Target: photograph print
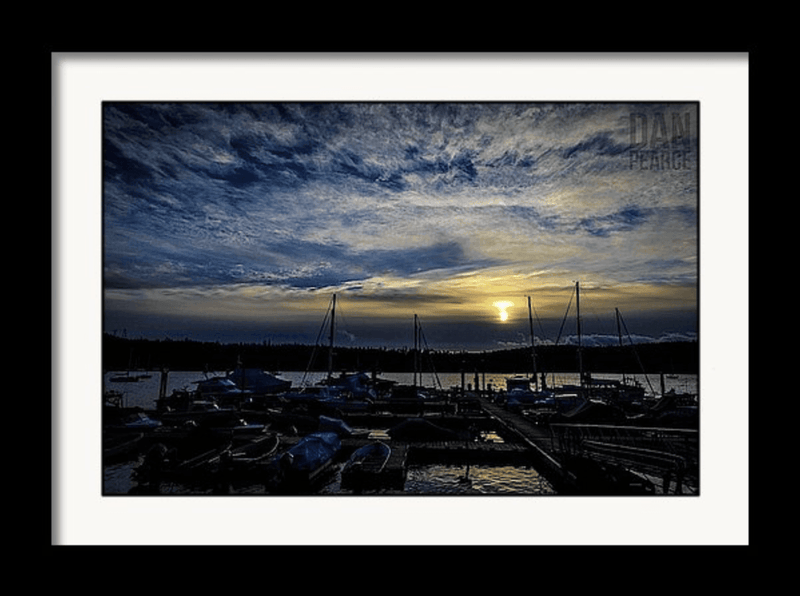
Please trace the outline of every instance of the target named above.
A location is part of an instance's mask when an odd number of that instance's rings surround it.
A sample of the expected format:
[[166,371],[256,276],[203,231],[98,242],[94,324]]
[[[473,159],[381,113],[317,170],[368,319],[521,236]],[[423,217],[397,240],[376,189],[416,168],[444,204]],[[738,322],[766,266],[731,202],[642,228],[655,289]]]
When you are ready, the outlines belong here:
[[179,495],[320,496],[355,498],[362,496],[699,496],[699,102],[173,102],[105,101],[102,106],[103,496]]

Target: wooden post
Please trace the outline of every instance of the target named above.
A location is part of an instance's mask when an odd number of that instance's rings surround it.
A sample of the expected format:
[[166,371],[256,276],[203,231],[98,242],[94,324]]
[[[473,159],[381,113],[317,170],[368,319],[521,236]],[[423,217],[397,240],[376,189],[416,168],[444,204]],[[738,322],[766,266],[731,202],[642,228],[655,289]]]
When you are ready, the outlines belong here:
[[162,368],[161,373],[159,391],[159,399],[163,399],[166,397],[167,385],[167,380],[169,372],[167,368]]

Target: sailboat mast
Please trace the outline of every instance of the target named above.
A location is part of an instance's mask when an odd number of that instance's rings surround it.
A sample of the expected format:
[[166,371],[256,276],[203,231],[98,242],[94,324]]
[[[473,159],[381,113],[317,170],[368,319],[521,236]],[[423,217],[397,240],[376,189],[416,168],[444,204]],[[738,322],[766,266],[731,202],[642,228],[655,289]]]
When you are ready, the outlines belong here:
[[536,359],[535,344],[533,325],[531,299],[529,295],[528,297],[529,322],[531,342],[532,360],[533,369],[534,385],[537,392],[539,387],[538,382],[538,376]]
[[328,367],[328,379],[330,380],[332,375],[333,365],[334,344],[335,330],[335,319],[336,297],[334,293],[332,300],[331,318],[329,342]]
[[418,322],[418,318],[416,314],[414,316],[414,387],[417,387],[419,368],[419,341]]
[[[620,318],[620,313],[618,308],[615,308],[615,318],[617,327],[618,335],[619,347],[623,349],[623,341],[621,325]],[[623,383],[627,382],[626,381],[626,376],[623,369]]]
[[576,304],[577,316],[576,318],[578,342],[578,361],[580,385],[583,386],[584,380],[582,354],[582,339],[581,326],[580,301],[579,282],[576,282]]

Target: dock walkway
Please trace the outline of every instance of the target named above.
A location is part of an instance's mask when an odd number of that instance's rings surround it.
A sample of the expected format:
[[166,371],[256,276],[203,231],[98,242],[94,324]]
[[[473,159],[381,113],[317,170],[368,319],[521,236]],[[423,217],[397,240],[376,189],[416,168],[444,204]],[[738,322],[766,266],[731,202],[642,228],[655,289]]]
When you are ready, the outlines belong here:
[[[485,413],[531,448],[539,470],[561,493],[584,492],[581,484],[586,477],[587,465],[609,466],[617,471],[625,470],[632,487],[639,485],[638,477],[650,484],[661,494],[698,494],[698,442],[697,431],[692,429],[566,424],[541,426],[519,414],[502,407],[482,396],[479,401]],[[597,470],[589,467],[589,476]]]
[[523,444],[527,445],[540,472],[555,486],[560,490],[569,491],[577,484],[577,478],[553,455],[551,447],[551,437],[549,429],[536,424],[525,417],[501,407],[482,395],[479,399],[483,411],[509,432],[518,437]]

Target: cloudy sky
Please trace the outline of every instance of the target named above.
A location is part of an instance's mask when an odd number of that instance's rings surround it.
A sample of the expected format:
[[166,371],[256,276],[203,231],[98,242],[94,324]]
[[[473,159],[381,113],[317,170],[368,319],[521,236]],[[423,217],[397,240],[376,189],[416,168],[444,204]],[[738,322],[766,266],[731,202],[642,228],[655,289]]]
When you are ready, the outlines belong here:
[[491,349],[529,343],[527,298],[531,296],[538,342],[572,342],[574,321],[561,328],[578,281],[585,342],[616,338],[614,308],[619,308],[630,334],[642,340],[697,338],[698,243],[697,104],[387,103],[109,103],[103,105],[103,243],[104,331],[136,337],[230,341],[315,342],[332,296],[337,295],[338,343],[357,345],[412,345],[414,314],[418,315],[431,348]]

